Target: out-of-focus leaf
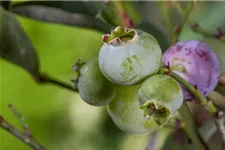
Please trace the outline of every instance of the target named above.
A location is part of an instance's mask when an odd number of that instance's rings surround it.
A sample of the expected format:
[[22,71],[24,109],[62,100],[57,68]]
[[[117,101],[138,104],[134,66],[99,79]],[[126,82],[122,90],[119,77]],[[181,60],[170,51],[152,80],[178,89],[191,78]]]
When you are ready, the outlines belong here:
[[86,15],[95,16],[98,12],[99,11],[97,7],[92,3],[94,2],[88,1],[28,1],[26,2],[16,3],[11,7],[15,8],[25,6],[39,5],[40,6],[47,6],[52,7],[59,8],[72,13],[84,14]]
[[38,20],[48,22],[60,24],[64,24],[66,25],[84,27],[89,28],[103,32],[107,33],[111,31],[111,25],[107,24],[96,18],[92,16],[87,15],[77,14],[70,13],[61,9],[57,8],[50,7],[46,6],[34,5],[31,5],[27,6],[19,6],[15,8],[12,9],[12,11],[20,15]]
[[157,146],[157,138],[158,134],[157,133],[159,132],[155,131],[152,135],[150,139],[147,147],[146,150],[156,150]]
[[224,96],[225,96],[225,85],[222,85],[218,84],[215,90],[217,91]]
[[122,23],[120,19],[117,15],[113,9],[113,6],[109,3],[110,4],[106,4],[101,1],[97,1],[95,2],[96,8],[97,6],[100,10],[100,14],[99,14],[101,18],[102,18],[107,22],[115,26],[121,25]]
[[[4,60],[0,60],[0,67],[2,72],[0,74],[0,82],[1,92],[0,101],[1,105],[0,112],[5,118],[8,118],[11,123],[20,127],[19,123],[7,108],[8,103],[14,104],[26,119],[36,139],[40,141],[49,150],[77,150],[81,149],[86,150],[136,150],[142,145],[142,136],[135,136],[123,133],[117,128],[109,117],[104,107],[99,108],[86,104],[77,93],[71,92],[50,84],[44,86],[37,84],[21,69]],[[32,41],[39,55],[41,66],[41,71],[46,72],[50,75],[56,77],[62,81],[66,82],[75,75],[73,70],[71,70],[71,66],[80,56],[85,62],[97,56],[102,45],[101,38],[101,34],[94,31],[85,29],[41,22],[21,17],[16,17]],[[30,150],[29,147],[14,137],[0,129],[0,150]],[[124,142],[126,137],[130,137],[127,143],[131,148],[124,147]],[[107,123],[105,121],[105,119],[111,120]],[[8,83],[13,83],[13,85]]]
[[[220,140],[220,136],[215,137],[215,132],[213,128],[214,128],[214,124],[210,124],[212,123],[211,120],[212,119],[210,113],[199,104],[191,102],[187,102],[192,115],[194,120],[195,120],[195,125],[196,123],[197,128],[196,128],[200,136],[201,138],[202,136],[202,140],[206,141],[207,139],[207,144],[210,150],[211,149],[221,149]],[[217,140],[217,144],[213,146],[212,143],[213,145],[215,139]],[[207,129],[208,127],[208,131]]]
[[209,148],[213,150],[216,149],[221,149],[220,136],[219,131],[218,133],[217,128],[213,120],[211,119],[209,120],[202,125],[202,126],[198,128],[198,131],[203,139],[205,140],[203,141],[207,141],[207,144]]
[[31,0],[31,1],[23,3],[16,3],[12,6],[17,7],[22,6],[37,5],[48,6],[62,9],[68,12],[74,13],[76,14],[89,15],[87,16],[97,17],[106,22],[115,26],[120,25],[120,20],[116,13],[114,11],[112,7],[112,5],[106,5],[103,1],[81,0],[73,0],[69,1],[63,0],[48,0],[44,1],[40,0]]
[[225,96],[224,96],[218,92],[217,91],[213,91],[213,93],[212,91],[208,97],[213,101],[213,102],[217,107],[223,110],[225,110]]
[[149,140],[149,135],[151,138],[151,134],[137,135],[139,136],[133,135],[131,133],[131,137],[129,134],[125,134],[127,135],[124,137],[125,138],[121,140],[121,148],[117,149],[118,150],[145,150],[145,149],[148,144]]
[[165,37],[155,26],[148,22],[143,22],[141,23],[136,25],[136,28],[140,29],[152,35],[156,38],[159,43],[160,46],[163,52],[164,51],[168,48],[169,45],[168,42],[165,38]]
[[148,150],[183,150],[194,149],[194,145],[189,143],[189,142],[188,138],[184,130],[182,129],[168,128],[164,127],[159,130],[152,136],[150,140],[147,148],[145,149]]
[[[208,2],[204,1],[200,1],[202,2],[199,2],[192,12],[190,16],[190,19],[197,22],[201,27],[209,32],[217,34],[217,27],[221,27],[224,31],[225,23],[224,11],[225,7],[224,2],[216,1],[210,1]],[[191,28],[190,27],[186,25],[182,30],[179,40],[202,40],[206,38],[202,35],[198,33],[193,32]]]
[[9,9],[10,5],[10,1],[0,1],[0,5],[4,8],[7,9]]
[[4,11],[0,6],[0,57],[9,61],[23,68],[32,74],[33,77],[37,80],[39,80],[39,72],[38,74],[39,68],[39,64],[38,57],[35,50],[26,34],[18,22],[14,17],[13,15],[6,11]]
[[137,7],[139,2],[137,1],[126,1],[124,4],[124,6],[129,16],[134,23],[137,24],[141,23],[142,19],[143,21],[143,16],[142,18],[139,8]]
[[221,75],[225,73],[225,43],[219,40],[210,38],[209,39],[205,39],[204,42],[208,44],[214,51],[215,52],[220,64],[220,69]]
[[196,127],[196,123],[192,117],[191,110],[189,106],[188,107],[188,103],[183,103],[183,104],[179,110],[179,112],[181,119],[182,123],[184,123],[184,127],[183,127],[186,132],[187,136],[191,139],[193,144],[192,145],[188,145],[188,143],[182,144],[184,145],[182,146],[187,146],[184,144],[187,144],[188,148],[190,146],[194,146],[194,147],[190,149],[203,149],[203,145],[202,145],[200,140],[198,136],[199,136],[197,132],[196,133],[197,128]]
[[[190,140],[183,129],[177,129],[173,131],[170,135],[166,137],[165,142],[161,149],[157,149],[160,150],[186,150],[195,149],[194,144],[190,142]],[[164,133],[161,133],[161,136],[164,136]]]
[[[115,10],[116,9],[111,0],[108,4],[107,4],[102,1],[99,1],[95,2],[95,4],[99,9],[100,11],[99,16],[105,20],[107,22],[115,26],[123,25],[122,24],[122,23],[119,16],[118,15]],[[142,20],[139,12],[137,8],[136,7],[137,2],[131,1],[127,1],[123,3],[127,13],[131,19],[134,23],[135,24],[140,23],[141,19]]]
[[199,133],[204,140],[204,141],[208,141],[215,133],[217,130],[217,129],[213,121],[212,120],[208,120],[208,121],[204,123],[204,125],[198,128]]

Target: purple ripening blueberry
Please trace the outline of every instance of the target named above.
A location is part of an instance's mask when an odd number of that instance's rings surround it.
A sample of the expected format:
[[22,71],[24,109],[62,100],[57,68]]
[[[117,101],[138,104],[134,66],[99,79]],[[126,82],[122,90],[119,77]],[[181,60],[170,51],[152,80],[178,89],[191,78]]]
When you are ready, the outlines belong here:
[[[181,77],[190,83],[194,86],[196,86],[199,91],[205,96],[207,96],[216,86],[218,82],[220,74],[219,62],[213,50],[205,44],[200,41],[192,40],[185,40],[187,41],[182,41],[178,42],[169,48],[163,55],[163,61],[166,65],[169,64],[171,69]],[[193,97],[191,93],[189,92],[182,86],[183,91],[185,100],[189,99]]]

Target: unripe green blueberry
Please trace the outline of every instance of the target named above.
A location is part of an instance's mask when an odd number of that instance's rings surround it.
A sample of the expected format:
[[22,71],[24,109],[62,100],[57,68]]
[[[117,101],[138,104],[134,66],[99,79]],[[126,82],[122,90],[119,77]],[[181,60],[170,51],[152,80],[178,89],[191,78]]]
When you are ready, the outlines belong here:
[[150,76],[158,72],[161,62],[162,53],[158,43],[156,39],[151,35],[147,33],[137,29],[129,29],[121,27],[117,27],[109,34],[103,35],[102,39],[104,43],[100,50],[99,55],[99,63],[100,69],[104,76],[109,80],[114,83],[121,85],[133,85],[139,82],[148,76]]
[[176,80],[169,76],[165,75],[154,75],[143,82],[138,92],[139,101],[140,105],[143,110],[144,115],[147,119],[151,118],[152,119],[160,126],[161,126],[165,125],[171,116],[181,107],[183,100],[183,93],[181,88],[179,84]]
[[77,85],[79,93],[82,99],[87,103],[91,105],[100,106],[108,104],[115,96],[115,88],[113,84],[104,77],[99,68],[98,61],[97,57],[96,59],[91,60],[82,66],[80,70],[80,78],[79,76]]
[[140,88],[140,84],[133,86],[120,86],[116,87],[116,95],[112,102],[107,105],[107,110],[113,121],[118,127],[118,128],[127,133],[136,134],[141,134],[150,133],[154,131],[160,127],[152,120],[152,122],[147,120],[143,115],[143,111],[139,108],[138,95],[138,89]]

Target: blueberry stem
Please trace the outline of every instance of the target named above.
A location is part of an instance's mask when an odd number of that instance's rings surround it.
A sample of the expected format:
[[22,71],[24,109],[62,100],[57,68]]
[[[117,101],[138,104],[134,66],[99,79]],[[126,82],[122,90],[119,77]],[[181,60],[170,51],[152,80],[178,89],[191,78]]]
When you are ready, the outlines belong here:
[[71,91],[78,92],[78,91],[77,87],[75,87],[69,84],[63,82],[47,75],[43,73],[41,74],[40,75],[40,79],[39,83],[48,83],[61,87],[65,89],[67,89]]
[[11,105],[9,105],[10,110],[15,114],[17,118],[21,118],[19,120],[20,120],[24,129],[24,133],[20,131],[12,125],[7,121],[4,119],[2,115],[0,115],[0,128],[4,129],[6,131],[14,136],[18,139],[22,141],[23,142],[28,145],[35,150],[45,150],[44,146],[39,143],[32,135],[29,129],[28,128],[27,124],[26,124],[23,119],[21,120],[22,117],[23,118],[15,108]]
[[171,76],[180,83],[184,85],[188,90],[189,91],[196,97],[194,98],[197,98],[202,106],[206,106],[208,104],[208,100],[193,86],[185,80],[178,75],[172,71],[170,71],[169,74]]
[[123,25],[124,26],[129,28],[133,28],[134,27],[134,23],[128,14],[125,8],[124,3],[123,1],[113,1],[113,3],[115,7],[115,11],[119,17]]
[[184,66],[180,64],[181,65],[177,65],[171,66],[171,70],[174,70],[184,73],[186,72],[186,70]]

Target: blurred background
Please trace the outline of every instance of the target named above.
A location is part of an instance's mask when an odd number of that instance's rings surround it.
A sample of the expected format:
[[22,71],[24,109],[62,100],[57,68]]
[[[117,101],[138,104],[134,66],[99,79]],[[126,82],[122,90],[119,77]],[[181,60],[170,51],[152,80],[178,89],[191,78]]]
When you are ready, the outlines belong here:
[[[49,150],[123,150],[140,150],[145,149],[150,140],[151,150],[162,149],[168,150],[175,149],[188,149],[193,148],[192,143],[185,134],[183,130],[176,131],[170,128],[163,128],[158,132],[151,135],[145,135],[137,136],[124,133],[117,128],[110,118],[105,107],[96,107],[86,104],[77,93],[51,84],[40,84],[35,80],[34,73],[25,70],[23,65],[16,63],[12,63],[11,59],[0,59],[0,114],[17,128],[22,129],[20,123],[10,111],[6,105],[13,104],[25,118],[35,138]],[[43,72],[59,80],[69,84],[71,78],[76,77],[75,72],[70,68],[79,56],[85,61],[97,56],[100,48],[102,44],[101,39],[102,34],[110,31],[112,26],[122,25],[110,2],[89,2],[85,1],[39,2],[34,3],[16,1],[11,3],[8,11],[3,12],[3,7],[0,12],[5,15],[0,15],[1,22],[8,20],[5,16],[15,18],[18,22],[29,38],[37,54],[39,63],[39,72]],[[129,15],[134,22],[136,27],[141,29],[154,35],[159,42],[164,52],[169,46],[172,39],[172,31],[176,24],[182,21],[183,17],[179,12],[174,2],[127,1],[123,3]],[[225,2],[216,2],[198,2],[191,13],[190,18],[200,24],[202,28],[212,33],[217,33],[218,26],[225,32]],[[193,39],[203,40],[211,44],[212,47],[216,47],[216,52],[220,60],[222,72],[225,72],[225,44],[212,38],[206,38],[202,35],[194,32],[188,25],[185,25],[178,40]],[[0,150],[29,150],[32,149],[5,131],[0,128]],[[213,129],[213,125],[207,124],[207,127],[203,126],[203,122],[208,120],[207,113],[202,111],[198,106],[193,106],[193,110],[198,124],[203,134],[209,129]],[[204,135],[214,149],[218,149],[218,134],[214,131],[209,135]],[[225,95],[225,86],[220,86],[216,88],[220,95]],[[80,22],[76,23],[76,15],[85,17]],[[181,2],[181,6],[185,9],[189,2]],[[6,31],[2,24],[0,27],[0,33]],[[216,103],[224,107],[224,101],[218,101]],[[14,34],[20,34],[20,32],[9,30]],[[98,18],[101,22],[95,22],[94,18]],[[7,39],[9,45],[14,43]],[[174,143],[178,145],[175,148]],[[1,39],[0,42],[5,41]]]

